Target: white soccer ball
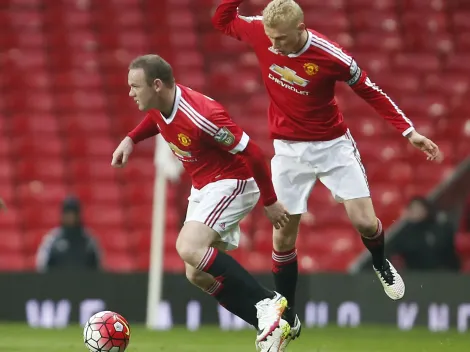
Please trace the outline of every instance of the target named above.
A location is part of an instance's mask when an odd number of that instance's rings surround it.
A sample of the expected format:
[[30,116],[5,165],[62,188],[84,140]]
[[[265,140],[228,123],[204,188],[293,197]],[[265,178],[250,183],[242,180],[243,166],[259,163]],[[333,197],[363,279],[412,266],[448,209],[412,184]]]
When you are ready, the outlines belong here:
[[91,352],[124,352],[129,344],[130,336],[130,329],[128,321],[117,313],[110,311],[103,311],[92,315],[85,325],[83,332],[83,337],[85,345],[89,350]]

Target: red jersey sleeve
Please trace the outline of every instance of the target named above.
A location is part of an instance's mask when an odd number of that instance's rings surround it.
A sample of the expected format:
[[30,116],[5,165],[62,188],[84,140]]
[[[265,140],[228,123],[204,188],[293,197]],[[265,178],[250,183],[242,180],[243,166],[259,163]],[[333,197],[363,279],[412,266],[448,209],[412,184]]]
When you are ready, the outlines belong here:
[[209,133],[206,134],[210,142],[219,148],[231,153],[236,154],[244,150],[248,144],[250,138],[240,127],[231,120],[227,113],[221,111],[212,115],[209,121],[211,129],[205,128]]
[[336,70],[338,74],[337,80],[346,82],[356,94],[362,98],[378,112],[384,119],[390,123],[404,136],[414,130],[412,122],[396,104],[382,89],[372,82],[365,71],[361,69],[359,65],[351,55],[344,50],[331,44],[333,47],[331,50],[331,57],[335,64]]
[[262,26],[261,21],[262,17],[260,16],[245,17],[238,14],[238,7],[244,0],[222,0],[222,1],[217,8],[212,18],[213,26],[218,30],[241,41],[253,44],[256,38],[256,34]]
[[128,137],[130,137],[135,144],[146,139],[154,136],[158,134],[159,132],[158,128],[156,124],[153,120],[150,114],[148,113],[138,126],[135,127],[132,131],[128,133]]
[[239,153],[243,158],[247,166],[250,170],[260,190],[261,198],[264,206],[269,206],[277,201],[277,197],[275,193],[271,178],[271,173],[266,163],[265,158],[261,150],[238,125],[233,122],[225,112],[217,112],[211,117],[210,122],[215,128],[212,133],[206,133],[207,137],[211,143],[226,151],[235,154]]

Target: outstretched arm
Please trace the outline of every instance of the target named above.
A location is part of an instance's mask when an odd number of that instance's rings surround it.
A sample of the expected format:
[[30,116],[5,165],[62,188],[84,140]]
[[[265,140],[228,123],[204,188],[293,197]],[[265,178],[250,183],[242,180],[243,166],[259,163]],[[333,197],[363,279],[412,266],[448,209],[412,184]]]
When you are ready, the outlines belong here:
[[338,53],[334,59],[338,65],[339,80],[346,82],[356,94],[362,98],[377,111],[379,115],[395,127],[403,136],[407,137],[410,143],[415,147],[424,152],[429,160],[440,160],[440,155],[438,146],[432,141],[426,137],[418,133],[415,129],[412,122],[390,97],[379,87],[371,81],[366,72],[361,69],[354,59],[347,53],[339,48],[335,48]]
[[148,113],[145,117],[128,135],[132,140],[134,144],[136,144],[148,138],[150,138],[158,134],[159,132],[158,128],[155,122],[154,122],[151,117]]
[[156,124],[152,119],[151,114],[147,114],[140,124],[125,137],[113,153],[111,165],[114,167],[120,168],[125,167],[128,161],[129,157],[133,150],[134,144],[157,135],[159,132],[158,128]]
[[260,16],[245,17],[238,14],[238,7],[244,0],[222,0],[222,1],[217,8],[212,18],[212,22],[214,27],[225,34],[233,37],[237,39],[251,44],[254,40],[256,31],[261,24],[262,17]]

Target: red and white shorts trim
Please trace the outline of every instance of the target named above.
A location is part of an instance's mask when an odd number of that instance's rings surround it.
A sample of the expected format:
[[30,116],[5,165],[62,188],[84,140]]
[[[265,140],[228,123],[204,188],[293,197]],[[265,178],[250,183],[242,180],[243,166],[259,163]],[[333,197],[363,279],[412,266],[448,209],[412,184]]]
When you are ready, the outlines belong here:
[[226,249],[229,250],[237,248],[240,240],[240,231],[239,222],[254,208],[258,201],[260,196],[259,189],[253,178],[246,180],[226,179],[211,183],[199,190],[192,187],[190,195],[186,218],[185,222],[190,221],[197,221],[205,224],[220,234],[221,239],[226,245]]
[[370,197],[369,187],[365,171],[356,145],[348,129],[345,135],[330,141],[306,142],[299,142],[280,140],[274,140],[275,155],[271,161],[273,182],[276,193],[280,202],[284,204],[291,214],[301,214],[307,212],[307,201],[317,179],[325,185],[331,192],[334,198],[339,202],[352,199]]

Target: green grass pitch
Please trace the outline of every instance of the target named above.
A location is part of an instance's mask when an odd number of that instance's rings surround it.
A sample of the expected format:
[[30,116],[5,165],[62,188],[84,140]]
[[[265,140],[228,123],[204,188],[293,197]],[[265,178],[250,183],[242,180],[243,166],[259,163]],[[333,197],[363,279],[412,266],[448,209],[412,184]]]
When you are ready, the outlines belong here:
[[[457,352],[469,351],[470,345],[468,336],[457,332],[435,333],[430,333],[422,329],[418,329],[407,332],[399,332],[396,328],[371,326],[356,328],[339,328],[333,327],[304,330],[300,339],[292,342],[289,352]],[[177,328],[167,332],[146,331],[142,326],[132,325],[131,343],[126,352],[226,352],[255,351],[254,344],[255,333],[251,329],[237,332],[223,332],[217,328],[207,327],[195,332],[189,332],[182,328]],[[6,324],[0,324],[0,352],[88,352],[82,342],[82,329],[77,326],[70,327],[60,330],[32,329],[24,325]]]

